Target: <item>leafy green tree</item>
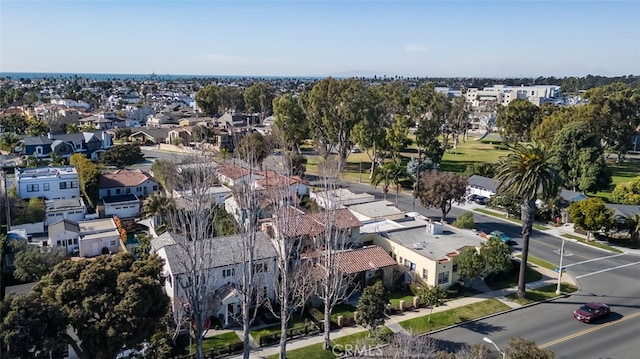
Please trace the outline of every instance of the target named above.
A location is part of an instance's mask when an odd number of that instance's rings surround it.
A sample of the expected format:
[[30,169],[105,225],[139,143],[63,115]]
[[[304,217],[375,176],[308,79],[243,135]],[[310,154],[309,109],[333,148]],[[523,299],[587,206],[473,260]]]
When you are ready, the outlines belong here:
[[275,97],[275,89],[269,82],[255,82],[243,92],[243,96],[246,110],[250,112],[259,112],[261,121],[267,116],[271,114],[273,110],[273,101]]
[[390,127],[386,129],[386,138],[392,158],[395,161],[399,160],[400,152],[410,145],[412,141],[409,137],[409,128],[411,124],[409,119],[402,115],[398,115],[393,120]]
[[50,131],[50,127],[45,121],[39,120],[32,118],[28,118],[26,122],[27,122],[27,127],[25,131],[28,136],[39,136],[46,135]]
[[640,205],[640,176],[637,177],[633,178],[627,182],[620,183],[616,185],[613,191],[611,196],[611,200],[615,203],[630,205]]
[[471,288],[473,281],[481,276],[483,268],[482,260],[478,252],[475,248],[466,248],[457,256],[458,262],[458,270],[460,277],[468,280]]
[[357,317],[358,323],[366,327],[372,331],[384,323],[385,311],[386,304],[388,303],[387,292],[381,281],[377,281],[375,284],[365,287],[358,302],[356,309],[358,313]]
[[258,132],[254,132],[245,136],[240,140],[237,148],[238,154],[245,162],[258,164],[262,168],[262,164],[271,151],[272,144],[268,143],[267,138]]
[[589,102],[580,108],[582,117],[588,122],[592,131],[600,135],[603,140],[605,149],[609,152],[617,154],[617,161],[620,162],[629,149],[632,143],[633,136],[637,135],[637,129],[640,124],[640,93],[631,89],[628,85],[620,83],[615,83],[601,87],[592,89],[585,92],[584,97]]
[[151,170],[153,174],[154,178],[156,178],[163,188],[167,190],[170,194],[176,185],[175,180],[177,177],[177,170],[176,165],[173,161],[169,160],[160,159],[156,159],[151,166]]
[[503,272],[510,270],[512,266],[511,256],[511,252],[508,245],[496,237],[490,236],[487,242],[483,243],[480,249],[480,254],[479,252],[485,275]]
[[580,122],[572,122],[561,129],[555,136],[551,150],[554,155],[554,161],[561,177],[562,177],[564,186],[574,191],[591,192],[608,189],[611,182],[611,171],[607,166],[604,159],[604,153],[599,136],[590,131],[586,123]]
[[424,207],[434,207],[440,209],[442,213],[442,221],[446,221],[446,216],[450,210],[453,202],[464,203],[465,199],[468,182],[466,178],[452,172],[426,171],[420,174],[420,185],[416,190],[414,195],[419,198]]
[[144,161],[144,155],[142,152],[139,144],[120,144],[122,145],[117,145],[110,148],[101,154],[100,161],[107,166],[114,166],[118,168],[123,168]]
[[531,235],[536,207],[535,203],[539,194],[544,198],[555,197],[559,191],[562,180],[557,171],[553,166],[552,157],[542,146],[535,144],[517,144],[511,147],[511,153],[501,159],[498,165],[498,173],[494,178],[500,183],[498,187],[498,195],[511,196],[520,200],[521,204],[522,236],[523,235],[521,263],[518,284],[518,297],[524,298],[526,294],[525,277],[528,257],[529,241]]
[[48,247],[41,248],[37,247],[29,246],[23,250],[18,252],[15,257],[14,264],[15,268],[14,272],[14,276],[18,279],[25,282],[31,282],[40,280],[41,277],[51,272],[55,266],[67,258],[67,254],[64,250]]
[[199,109],[207,116],[217,116],[220,112],[221,104],[220,87],[216,85],[208,85],[196,91],[195,97],[196,103]]
[[214,228],[214,236],[218,237],[222,236],[235,235],[238,231],[238,225],[234,217],[222,207],[214,208],[213,214]]
[[6,132],[11,132],[16,134],[21,135],[25,134],[28,126],[25,116],[16,114],[15,113],[8,116],[4,116],[0,117],[0,123]]
[[438,307],[443,305],[445,301],[447,293],[445,289],[439,286],[423,286],[418,289],[416,293],[422,303],[423,303],[430,308],[430,310],[428,318],[428,322],[430,322],[432,312],[434,307]]
[[599,198],[588,198],[571,204],[567,209],[567,212],[575,225],[587,231],[587,240],[590,239],[591,232],[597,232],[609,230],[614,226],[614,217],[615,211],[607,207],[605,202]]
[[361,121],[364,115],[362,110],[366,101],[366,89],[362,81],[352,78],[339,81],[329,77],[315,84],[309,93],[303,98],[305,110],[314,139],[321,147],[322,154],[327,158],[334,149],[338,156],[338,169],[343,169],[351,147],[351,131],[357,123]]
[[[443,133],[450,135],[453,139],[453,148],[458,148],[459,138],[460,134],[464,136],[467,132],[470,123],[469,114],[469,106],[464,96],[460,96],[453,99],[450,107],[450,111],[447,116],[443,129]],[[447,135],[444,141],[445,148],[448,148],[448,137]]]
[[490,198],[489,205],[490,207],[495,208],[502,210],[506,212],[508,217],[520,218],[521,214],[521,202],[516,198],[510,195],[496,195]]
[[532,134],[531,136],[533,140],[543,144],[548,148],[552,148],[553,141],[556,135],[564,126],[574,122],[579,121],[578,107],[572,106],[566,106],[556,110],[548,114],[544,114],[540,123],[532,130]]
[[16,152],[15,150],[17,146],[21,144],[22,142],[22,138],[14,133],[9,132],[4,134],[0,137],[0,149],[1,149],[10,153],[11,154]]
[[223,86],[218,88],[219,108],[218,112],[230,112],[243,111],[245,110],[243,94],[239,88],[234,86]]
[[504,357],[511,359],[555,359],[555,354],[550,350],[540,349],[535,343],[534,341],[530,341],[520,337],[513,337],[509,339],[508,345],[504,349]]
[[496,166],[494,163],[476,162],[466,166],[465,170],[462,174],[468,177],[473,175],[484,176],[482,177],[493,178],[496,173]]
[[101,171],[98,166],[83,155],[78,153],[71,156],[69,161],[71,165],[75,166],[77,170],[79,179],[79,186],[85,198],[90,206],[94,207],[97,205],[98,199],[99,178]]
[[127,140],[132,133],[131,128],[117,128],[115,132],[115,138],[119,140]]
[[473,217],[473,213],[468,211],[464,211],[463,213],[458,216],[453,224],[455,227],[465,229],[470,229],[475,228],[475,223]]
[[57,349],[62,333],[66,330],[65,317],[56,304],[44,300],[33,292],[26,295],[14,295],[6,297],[0,305],[0,338],[8,356],[14,358],[33,358],[35,353],[41,353],[40,357],[49,357],[50,352]]
[[284,144],[291,150],[296,150],[299,154],[301,142],[308,138],[309,132],[307,120],[299,98],[286,93],[285,95],[278,97],[273,100],[273,109],[275,118],[274,125],[274,132],[278,133]]
[[631,240],[637,243],[640,239],[640,214],[634,214],[624,218],[622,224],[622,229],[628,231]]
[[161,282],[163,260],[154,254],[144,261],[135,261],[131,254],[125,252],[110,256],[101,256],[92,261],[66,261],[61,263],[48,275],[43,277],[33,290],[47,302],[57,306],[65,316],[64,324],[74,328],[77,339],[64,332],[60,334],[63,341],[72,346],[80,358],[113,358],[124,344],[131,347],[151,338],[158,330],[169,307],[169,298],[164,294]]
[[510,102],[508,106],[499,108],[497,119],[497,125],[501,130],[501,134],[505,141],[510,144],[529,141],[531,138],[531,133],[540,120],[540,108],[525,99],[517,99]]

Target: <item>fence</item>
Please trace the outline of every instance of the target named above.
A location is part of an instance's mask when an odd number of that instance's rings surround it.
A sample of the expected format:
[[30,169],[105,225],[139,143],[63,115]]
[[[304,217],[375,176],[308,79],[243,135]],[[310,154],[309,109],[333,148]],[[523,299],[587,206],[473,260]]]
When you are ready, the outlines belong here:
[[[244,347],[244,343],[234,343],[218,348],[211,349],[203,352],[203,357],[209,359],[217,358],[221,358],[242,352]],[[176,357],[178,359],[191,359],[196,358],[196,354],[194,352],[193,354]]]

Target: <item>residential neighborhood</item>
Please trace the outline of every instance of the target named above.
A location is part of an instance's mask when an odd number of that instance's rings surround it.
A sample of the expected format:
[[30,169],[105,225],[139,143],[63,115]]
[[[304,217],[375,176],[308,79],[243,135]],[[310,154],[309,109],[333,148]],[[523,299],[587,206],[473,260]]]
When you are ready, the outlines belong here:
[[[635,150],[640,122],[639,113],[619,111],[629,121],[612,124],[628,134],[609,148],[601,137],[571,115],[602,108],[591,100],[601,91],[617,91],[618,101],[639,104],[626,83],[588,88],[584,95],[564,92],[561,84],[461,86],[456,79],[447,88],[430,81],[386,81],[326,78],[297,82],[232,80],[204,85],[187,79],[171,83],[150,78],[136,83],[113,81],[107,91],[95,80],[75,78],[83,100],[59,98],[53,93],[58,81],[1,78],[2,86],[34,95],[35,102],[16,101],[0,109],[0,146],[6,159],[0,188],[3,225],[7,232],[2,259],[4,293],[19,293],[55,303],[57,298],[35,284],[65,288],[108,269],[99,278],[118,278],[117,286],[141,288],[135,281],[144,281],[152,295],[114,288],[104,305],[121,308],[131,321],[163,335],[163,342],[144,334],[109,335],[121,326],[104,317],[106,343],[121,342],[117,347],[92,345],[84,322],[70,319],[52,335],[56,342],[45,350],[51,358],[79,358],[94,355],[174,358],[276,355],[289,346],[304,352],[301,342],[330,348],[335,339],[383,329],[399,335],[419,321],[425,329],[415,335],[435,331],[429,315],[445,310],[437,307],[478,301],[491,293],[502,293],[497,303],[512,308],[527,308],[505,297],[526,298],[529,291],[556,283],[566,296],[581,287],[572,273],[556,280],[553,269],[563,267],[564,248],[540,260],[540,248],[569,244],[637,257],[639,202],[640,155]],[[403,86],[402,109],[386,106],[387,115],[373,119],[353,112],[359,123],[352,123],[313,89],[344,84],[344,97],[363,93],[358,101],[374,107],[375,91],[387,91],[388,86]],[[532,158],[539,173],[527,190],[518,185],[529,180],[516,170],[522,158]],[[379,297],[383,310],[368,310],[369,291],[379,285],[386,294]],[[58,315],[72,315],[77,308],[71,300],[52,309]],[[518,279],[534,267],[539,277],[530,284]],[[557,115],[566,113],[567,129],[552,127]],[[270,105],[261,108],[247,93],[269,98]],[[310,105],[296,100],[309,92],[317,96]],[[237,98],[227,103],[209,94],[215,92]],[[388,348],[395,343],[387,339],[375,344]],[[507,287],[492,287],[509,275]],[[335,130],[346,142],[324,134]],[[288,322],[291,329],[281,331],[280,320]],[[81,293],[99,302],[98,293]],[[43,345],[39,338],[33,338],[35,348]],[[4,336],[2,350],[11,350]],[[530,240],[532,260],[526,260]],[[7,329],[16,323],[3,319]],[[322,122],[329,112],[333,122]],[[397,318],[411,314],[406,323]],[[82,316],[97,310],[85,308]],[[448,113],[438,114],[440,104]]]

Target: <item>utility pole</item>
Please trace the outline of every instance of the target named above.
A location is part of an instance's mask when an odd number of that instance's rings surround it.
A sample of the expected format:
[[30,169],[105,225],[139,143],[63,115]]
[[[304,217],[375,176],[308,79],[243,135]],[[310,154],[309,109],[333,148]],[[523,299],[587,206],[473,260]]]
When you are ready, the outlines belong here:
[[563,258],[564,254],[565,240],[563,236],[562,241],[560,253],[560,260],[558,272],[558,279],[556,293],[558,296],[561,292],[561,282],[563,267]]

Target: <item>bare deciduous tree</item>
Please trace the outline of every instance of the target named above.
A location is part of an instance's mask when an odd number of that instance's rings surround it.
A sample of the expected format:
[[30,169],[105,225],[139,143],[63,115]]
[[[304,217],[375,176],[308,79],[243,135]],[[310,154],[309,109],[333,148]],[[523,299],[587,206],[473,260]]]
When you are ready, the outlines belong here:
[[[324,304],[324,331],[323,350],[330,350],[330,331],[331,315],[333,308],[351,296],[357,288],[356,277],[343,275],[340,266],[340,253],[349,247],[352,241],[350,228],[345,228],[340,225],[342,214],[340,210],[328,204],[324,211],[318,214],[318,219],[324,227],[323,231],[316,239],[315,269],[318,279],[317,294]],[[323,176],[324,187],[326,191],[334,191],[339,188],[336,183],[339,173],[337,166],[327,162],[323,167],[324,171]],[[332,197],[331,200],[339,200],[339,198]]]

